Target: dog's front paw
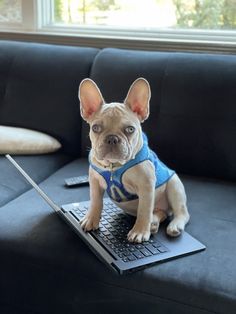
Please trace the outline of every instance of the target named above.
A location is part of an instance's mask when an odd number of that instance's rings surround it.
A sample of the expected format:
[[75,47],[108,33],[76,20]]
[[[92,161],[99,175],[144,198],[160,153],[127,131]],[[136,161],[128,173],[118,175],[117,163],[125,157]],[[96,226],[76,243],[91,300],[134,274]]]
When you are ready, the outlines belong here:
[[81,226],[84,231],[88,231],[95,230],[99,228],[99,225],[100,217],[96,217],[98,216],[92,214],[88,212],[81,220],[80,222]]
[[178,219],[173,219],[169,224],[166,231],[169,236],[176,237],[180,235],[184,229],[185,228],[185,224],[184,220]]
[[148,228],[146,228],[134,225],[134,226],[129,232],[127,236],[128,241],[131,242],[140,243],[146,241],[148,241],[150,237],[150,227]]

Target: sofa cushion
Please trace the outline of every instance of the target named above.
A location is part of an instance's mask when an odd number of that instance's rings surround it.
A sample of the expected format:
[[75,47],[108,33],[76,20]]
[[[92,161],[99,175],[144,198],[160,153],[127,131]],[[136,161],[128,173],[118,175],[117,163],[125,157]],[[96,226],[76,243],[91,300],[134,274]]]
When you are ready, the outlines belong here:
[[[236,78],[236,56],[202,54],[132,51],[108,48],[101,51],[97,56],[92,67],[91,78],[98,84],[104,97],[107,102],[116,101],[123,101],[130,85],[138,77],[143,76],[150,82],[152,94],[150,105],[150,116],[143,126],[149,138],[150,145],[159,155],[161,160],[178,172],[191,175],[206,176],[225,179],[236,180],[236,145],[236,108],[235,104],[236,94],[235,82]],[[87,135],[88,127],[84,123],[83,152],[90,146]]]
[[[236,225],[235,216],[236,186],[230,183],[202,178],[183,177],[188,197],[188,203],[191,219],[187,227],[187,231],[206,245],[207,249],[203,252],[166,262],[126,276],[117,276],[104,266],[86,246],[37,194],[32,189],[1,208],[0,215],[1,284],[4,288],[2,292],[10,302],[13,294],[15,305],[25,309],[37,309],[36,313],[77,313],[79,308],[80,312],[91,313],[99,308],[100,313],[110,313],[113,307],[115,313],[130,313],[130,308],[134,308],[136,313],[156,313],[161,307],[161,313],[221,313],[234,314],[236,305],[236,260],[235,251]],[[87,173],[88,167],[87,160],[76,160],[60,169],[40,185],[57,204],[86,200],[90,197],[88,187],[67,189],[62,185],[65,177]]]
[[[71,157],[61,153],[55,153],[48,155],[22,156],[14,156],[14,158],[29,174],[37,183],[41,182],[62,166],[71,161]],[[0,156],[0,206],[2,206],[15,198],[31,188],[31,187],[22,176],[19,175],[13,165],[7,160],[5,156]]]
[[81,121],[79,112],[78,91],[78,87],[81,80],[89,76],[93,60],[99,49],[91,48],[71,47],[41,44],[16,42],[0,41],[0,124],[5,125],[9,125],[33,129],[49,134],[59,140],[62,145],[65,152],[79,155],[80,151],[81,125]]

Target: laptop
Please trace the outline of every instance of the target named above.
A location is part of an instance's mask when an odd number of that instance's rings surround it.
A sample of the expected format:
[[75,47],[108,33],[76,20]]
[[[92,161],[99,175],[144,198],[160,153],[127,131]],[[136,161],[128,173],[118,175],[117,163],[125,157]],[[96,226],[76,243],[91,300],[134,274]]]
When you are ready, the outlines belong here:
[[165,231],[165,223],[162,224],[157,234],[151,235],[150,240],[142,243],[130,243],[127,239],[127,234],[134,224],[135,218],[125,213],[119,208],[108,198],[104,198],[104,207],[98,231],[84,232],[80,224],[80,220],[85,214],[89,207],[89,201],[72,203],[60,206],[53,202],[49,197],[32,179],[9,154],[5,156],[25,178],[39,194],[50,206],[77,234],[96,255],[99,259],[116,272],[120,274],[128,273],[142,269],[158,263],[193,253],[200,252],[206,248],[203,244],[184,231],[179,237],[173,238],[169,237]]

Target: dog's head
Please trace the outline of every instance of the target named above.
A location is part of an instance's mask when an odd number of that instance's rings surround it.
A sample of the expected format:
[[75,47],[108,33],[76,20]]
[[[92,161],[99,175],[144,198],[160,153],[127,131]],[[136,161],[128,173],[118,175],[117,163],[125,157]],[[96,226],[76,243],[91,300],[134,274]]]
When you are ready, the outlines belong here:
[[106,166],[112,163],[118,163],[123,164],[135,157],[136,153],[142,148],[142,138],[141,123],[149,116],[149,102],[151,94],[149,83],[143,78],[138,78],[131,86],[125,99],[124,103],[119,103],[115,102],[109,103],[105,103],[104,99],[100,91],[95,82],[90,79],[84,79],[79,86],[79,95],[81,114],[84,120],[88,122],[90,126],[90,138],[92,145],[92,153],[94,158],[100,163]]

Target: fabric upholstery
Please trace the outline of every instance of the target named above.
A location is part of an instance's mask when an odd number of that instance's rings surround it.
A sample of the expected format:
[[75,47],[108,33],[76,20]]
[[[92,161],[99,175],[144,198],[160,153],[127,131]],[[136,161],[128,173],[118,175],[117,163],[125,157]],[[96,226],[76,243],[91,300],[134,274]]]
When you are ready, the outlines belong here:
[[[207,249],[203,252],[157,265],[124,277],[117,276],[104,266],[85,245],[36,193],[34,190],[30,190],[4,206],[0,209],[0,240],[3,263],[8,263],[7,271],[16,274],[17,280],[11,285],[6,274],[6,268],[1,267],[1,284],[11,290],[11,296],[19,289],[20,283],[24,282],[25,295],[17,297],[15,306],[23,300],[23,306],[29,309],[37,305],[47,313],[55,307],[57,313],[78,313],[78,309],[82,312],[93,313],[99,304],[99,313],[109,313],[113,307],[115,314],[124,307],[122,313],[130,313],[130,305],[134,305],[138,312],[146,306],[145,313],[224,313],[231,314],[235,313],[236,299],[235,295],[236,287],[236,261],[235,252],[236,223],[235,218],[236,186],[223,181],[219,181],[202,178],[182,177],[188,196],[188,204],[191,216],[191,220],[186,230],[206,245]],[[42,183],[42,187],[57,204],[86,200],[90,196],[88,187],[66,189],[63,184],[65,177],[74,175],[85,174],[88,170],[87,161],[79,159],[63,167]],[[49,296],[53,292],[53,299]],[[18,266],[21,271],[17,271]]]
[[89,187],[67,189],[64,185],[65,178],[87,173],[88,169],[87,159],[73,159],[79,156],[87,156],[89,150],[88,125],[81,120],[77,95],[79,82],[86,77],[92,78],[99,86],[107,102],[124,100],[131,83],[138,77],[143,76],[150,82],[152,92],[150,117],[143,125],[151,147],[165,164],[180,174],[186,189],[191,220],[185,229],[207,246],[205,251],[163,263],[126,276],[119,276],[110,271],[88,248],[78,237],[53,211],[26,182],[5,157],[0,157],[0,314],[63,314],[92,313],[181,314],[236,314],[236,258],[235,254],[236,222],[235,218],[236,186],[234,182],[236,177],[236,102],[236,56],[118,50],[120,49],[100,49],[0,41],[0,125],[9,125],[34,129],[51,135],[60,141],[64,150],[55,154],[36,156],[15,156],[19,163],[57,204],[89,200]]

